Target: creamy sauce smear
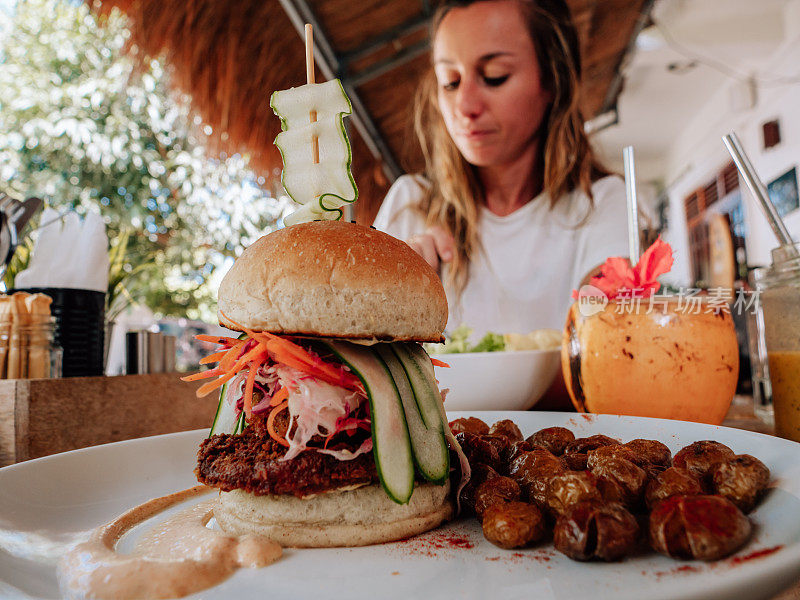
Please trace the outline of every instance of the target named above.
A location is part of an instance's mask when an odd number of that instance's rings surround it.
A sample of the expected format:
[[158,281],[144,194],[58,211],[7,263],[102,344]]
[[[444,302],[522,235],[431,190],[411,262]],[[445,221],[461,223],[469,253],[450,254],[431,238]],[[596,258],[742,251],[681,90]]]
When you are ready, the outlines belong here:
[[131,509],[113,521],[94,530],[89,540],[78,545],[65,555],[58,568],[62,591],[70,598],[127,600],[132,599],[150,600],[180,597],[214,586],[228,577],[240,567],[260,567],[268,565],[281,557],[282,550],[279,544],[266,538],[251,535],[233,536],[206,527],[213,514],[214,500],[202,502],[179,512],[143,535],[132,554],[121,554],[115,550],[116,544],[125,532],[154,515],[176,504],[211,491],[208,487],[200,485],[192,488],[154,499]]

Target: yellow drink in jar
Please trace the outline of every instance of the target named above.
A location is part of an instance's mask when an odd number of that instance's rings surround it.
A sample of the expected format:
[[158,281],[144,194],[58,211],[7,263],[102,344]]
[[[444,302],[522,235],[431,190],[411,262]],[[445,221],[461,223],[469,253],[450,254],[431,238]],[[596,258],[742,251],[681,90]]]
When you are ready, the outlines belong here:
[[768,358],[775,418],[776,434],[785,438],[800,442],[800,351],[769,351]]

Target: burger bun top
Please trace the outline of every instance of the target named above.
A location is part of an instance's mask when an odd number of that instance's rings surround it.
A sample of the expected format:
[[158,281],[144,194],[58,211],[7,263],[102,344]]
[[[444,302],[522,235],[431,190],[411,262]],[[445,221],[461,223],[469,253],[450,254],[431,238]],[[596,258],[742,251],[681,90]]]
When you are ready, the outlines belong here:
[[234,330],[249,329],[288,335],[363,340],[441,342],[448,313],[446,296],[438,275],[427,262],[405,243],[381,231],[341,221],[317,221],[290,226],[263,236],[245,250],[222,280],[218,298],[220,324]]

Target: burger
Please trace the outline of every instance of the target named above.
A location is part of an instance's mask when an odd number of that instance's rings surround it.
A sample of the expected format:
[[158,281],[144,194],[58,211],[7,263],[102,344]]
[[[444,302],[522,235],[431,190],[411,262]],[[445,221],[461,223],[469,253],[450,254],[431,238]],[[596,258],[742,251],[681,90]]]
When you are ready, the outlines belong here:
[[214,514],[220,527],[231,534],[261,534],[289,547],[357,546],[399,540],[434,528],[453,515],[450,488],[450,449],[465,461],[448,427],[431,361],[420,342],[441,342],[447,318],[447,300],[436,272],[405,243],[374,229],[339,221],[317,221],[289,226],[262,237],[244,251],[221,282],[218,299],[219,323],[240,335],[200,338],[220,344],[218,351],[200,362],[218,365],[185,379],[210,378],[198,391],[198,396],[220,389],[220,401],[210,436],[201,443],[195,472],[200,482],[221,490]]

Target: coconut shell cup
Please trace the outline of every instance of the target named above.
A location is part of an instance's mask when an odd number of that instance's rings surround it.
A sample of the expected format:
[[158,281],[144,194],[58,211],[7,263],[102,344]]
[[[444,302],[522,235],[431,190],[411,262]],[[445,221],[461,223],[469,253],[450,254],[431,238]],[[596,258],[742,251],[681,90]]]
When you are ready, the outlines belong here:
[[578,303],[573,304],[567,318],[561,356],[564,379],[573,403],[578,411],[684,420],[718,425],[724,419],[734,395],[738,378],[739,358],[737,339],[731,315],[702,303],[697,312],[675,301],[655,301],[648,315],[649,300],[643,299],[637,310],[628,300],[623,304],[613,300],[602,310],[588,316],[581,313]]

